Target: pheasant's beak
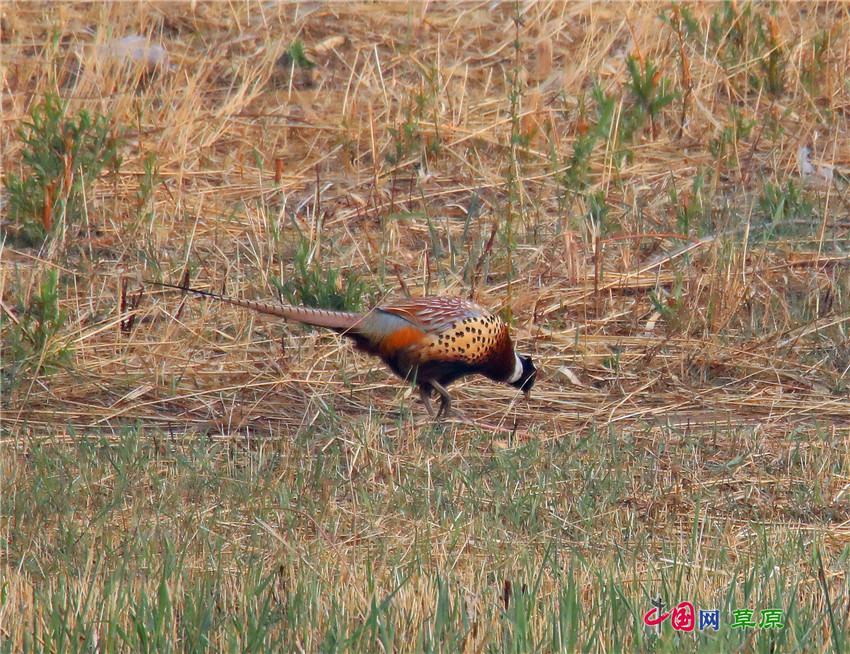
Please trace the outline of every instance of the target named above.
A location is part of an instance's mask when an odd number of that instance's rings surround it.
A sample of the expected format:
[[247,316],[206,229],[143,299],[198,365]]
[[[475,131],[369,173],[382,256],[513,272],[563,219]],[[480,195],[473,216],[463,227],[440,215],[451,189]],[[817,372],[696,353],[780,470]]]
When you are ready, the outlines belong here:
[[530,401],[530,389],[526,390],[524,390],[523,393],[525,397],[526,401]]

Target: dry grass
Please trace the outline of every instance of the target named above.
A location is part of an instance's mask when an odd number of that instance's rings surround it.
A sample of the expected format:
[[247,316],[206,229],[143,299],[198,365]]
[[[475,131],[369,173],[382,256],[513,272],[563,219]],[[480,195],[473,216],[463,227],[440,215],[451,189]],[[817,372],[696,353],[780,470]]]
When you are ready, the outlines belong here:
[[[2,444],[4,651],[57,649],[62,628],[92,648],[144,649],[138,626],[180,649],[346,649],[564,649],[679,648],[672,631],[657,640],[639,625],[652,595],[722,610],[723,631],[696,639],[708,651],[798,646],[810,652],[840,648],[849,604],[846,569],[850,528],[850,435],[847,250],[850,207],[844,182],[848,163],[847,4],[738,6],[725,24],[722,4],[692,6],[701,36],[676,31],[657,16],[676,16],[668,4],[539,3],[515,4],[181,3],[13,3],[3,13],[2,171],[20,171],[24,144],[14,133],[40,98],[51,92],[124,128],[123,165],[94,185],[84,222],[56,230],[40,249],[15,243],[15,227],[5,217],[2,274],[4,369]],[[434,427],[411,391],[338,338],[147,288],[132,307],[145,277],[177,282],[188,265],[199,285],[254,299],[274,298],[273,278],[290,279],[300,238],[317,264],[366,281],[367,302],[406,292],[469,295],[512,318],[519,348],[538,359],[542,377],[528,403],[511,389],[474,379],[455,387],[455,404],[468,418],[506,430],[488,433],[459,422]],[[9,340],[51,269],[59,271],[59,304],[69,318],[37,351],[19,353]],[[627,55],[655,62],[677,98],[636,126]],[[130,33],[166,47],[171,66],[153,74],[108,60],[104,47]],[[786,631],[731,629],[732,608],[786,608]],[[599,120],[593,82],[612,99],[612,120],[585,163],[570,158]],[[44,362],[65,345],[73,354],[55,371],[9,373],[26,358]],[[279,59],[298,40],[316,67],[300,68]],[[203,637],[189,634],[204,604],[216,606]],[[161,181],[141,194],[148,154],[153,154]],[[802,177],[798,151],[805,145],[820,172]],[[141,598],[162,601],[161,588],[171,594],[162,622]],[[779,52],[781,89],[770,87],[769,53]],[[716,41],[708,35],[712,16],[720,16]]]

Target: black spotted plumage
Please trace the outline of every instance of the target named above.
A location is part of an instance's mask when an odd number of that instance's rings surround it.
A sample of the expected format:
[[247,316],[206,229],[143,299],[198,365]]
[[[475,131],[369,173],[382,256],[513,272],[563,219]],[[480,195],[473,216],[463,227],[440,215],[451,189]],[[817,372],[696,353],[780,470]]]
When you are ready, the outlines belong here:
[[[366,313],[360,313],[287,305],[276,305],[234,298],[183,286],[151,282],[156,285],[178,289],[265,314],[330,329],[352,339],[358,349],[379,357],[400,377],[418,386],[423,402],[431,415],[438,417],[450,410],[451,398],[445,387],[465,375],[480,374],[494,381],[506,383],[528,393],[536,379],[536,369],[530,357],[516,355],[506,324],[486,309],[464,298],[429,296],[385,302]],[[429,400],[435,391],[441,396],[441,409],[435,413]]]

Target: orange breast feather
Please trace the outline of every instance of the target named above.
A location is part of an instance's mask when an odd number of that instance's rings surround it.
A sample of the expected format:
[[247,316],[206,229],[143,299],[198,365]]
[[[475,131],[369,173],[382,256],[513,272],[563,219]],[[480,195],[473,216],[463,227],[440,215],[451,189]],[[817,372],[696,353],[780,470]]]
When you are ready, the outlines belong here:
[[421,342],[426,334],[420,329],[411,325],[395,329],[382,338],[379,346],[382,354],[388,355],[392,355],[403,350],[411,345]]

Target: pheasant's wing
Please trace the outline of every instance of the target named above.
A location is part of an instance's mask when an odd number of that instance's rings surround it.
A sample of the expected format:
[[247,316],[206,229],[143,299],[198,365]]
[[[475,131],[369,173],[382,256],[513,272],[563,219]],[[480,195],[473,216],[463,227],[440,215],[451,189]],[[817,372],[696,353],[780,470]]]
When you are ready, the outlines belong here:
[[463,298],[426,296],[425,297],[405,299],[387,302],[378,307],[381,311],[399,316],[420,328],[423,332],[433,334],[442,334],[459,322],[466,319],[490,316],[489,312],[473,302]]
[[[515,365],[512,343],[506,326],[501,319],[475,303],[462,298],[427,297],[392,302],[382,305],[376,313],[409,324],[410,338],[393,338],[393,344],[399,346],[409,341],[409,357],[420,364],[437,361],[456,361],[471,365],[486,365],[495,368],[499,377],[503,368],[507,367],[509,373]],[[417,339],[413,338],[413,331],[420,331],[421,336]]]

